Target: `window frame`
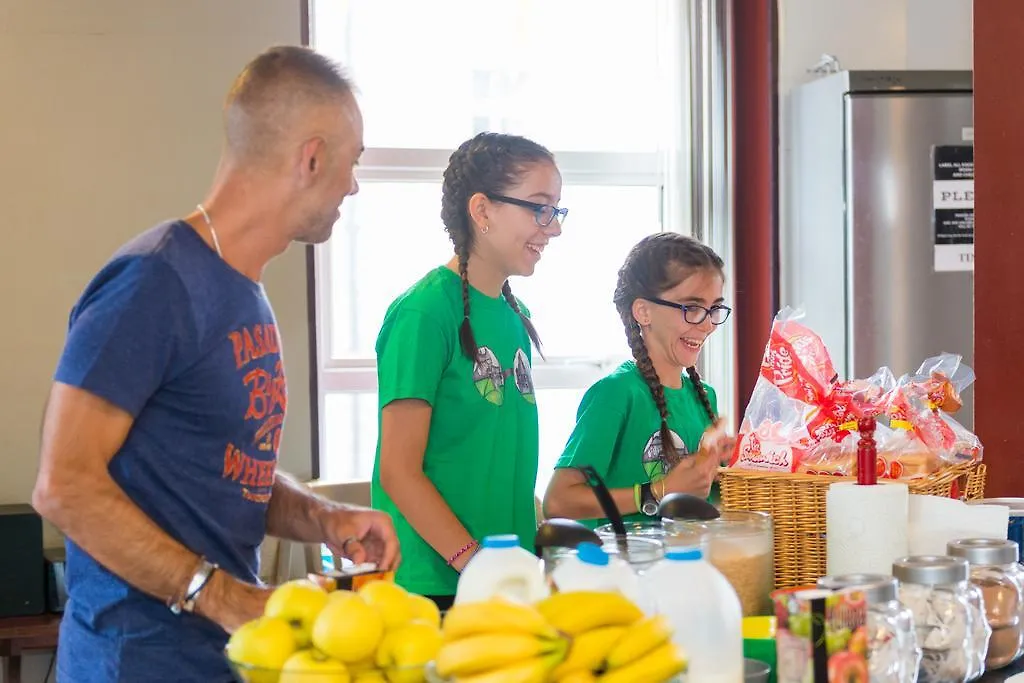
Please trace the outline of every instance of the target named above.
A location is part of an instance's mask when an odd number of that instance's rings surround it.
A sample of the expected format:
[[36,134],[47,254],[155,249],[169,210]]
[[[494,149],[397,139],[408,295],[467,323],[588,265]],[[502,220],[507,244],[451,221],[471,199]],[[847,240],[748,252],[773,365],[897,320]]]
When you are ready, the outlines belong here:
[[[658,187],[661,193],[661,229],[693,235],[708,242],[721,253],[727,264],[726,298],[733,300],[730,272],[732,240],[731,216],[723,207],[723,198],[732,195],[728,186],[731,146],[727,109],[719,108],[728,97],[714,90],[732,87],[719,76],[726,73],[726,49],[730,35],[727,22],[714,22],[722,17],[722,0],[668,0],[659,4],[664,16],[658,37],[670,68],[666,74],[671,125],[661,152],[554,151],[565,185]],[[328,394],[377,392],[376,358],[369,357],[332,358],[331,326],[326,318],[331,308],[331,265],[326,244],[307,248],[311,370],[312,476],[320,477],[326,440],[325,402]],[[367,148],[356,175],[361,182],[439,182],[453,149]],[[621,353],[605,357],[554,357],[534,359],[533,372],[536,389],[584,389],[629,357],[625,344]],[[717,390],[721,407],[731,406],[736,372],[732,360],[735,332],[731,325],[713,337],[700,361],[702,374]],[[314,12],[305,11],[310,36],[316,36]],[[711,373],[702,372],[711,358]],[[711,208],[719,210],[713,218]]]

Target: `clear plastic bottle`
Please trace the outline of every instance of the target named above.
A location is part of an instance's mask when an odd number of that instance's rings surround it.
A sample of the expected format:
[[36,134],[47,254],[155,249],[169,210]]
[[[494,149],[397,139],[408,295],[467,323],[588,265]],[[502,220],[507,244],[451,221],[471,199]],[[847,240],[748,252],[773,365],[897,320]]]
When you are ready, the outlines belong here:
[[546,597],[549,593],[539,558],[520,546],[517,535],[498,535],[483,538],[480,549],[465,566],[458,582],[455,600],[455,604],[482,601],[499,596],[526,603],[533,603]]
[[686,652],[689,659],[689,668],[686,680],[692,683],[742,683],[744,676],[742,625],[742,612],[739,599],[733,587],[717,569],[704,559],[702,550],[694,548],[670,548],[663,559],[650,568],[643,577],[645,589],[656,598],[655,610],[668,618],[674,631],[673,641]]
[[847,574],[823,577],[816,582],[819,588],[834,590],[857,589],[863,592],[868,605],[867,616],[867,630],[868,664],[871,683],[913,683],[917,681],[922,652],[918,645],[911,611],[898,601],[898,583],[892,576],[877,574]]
[[575,554],[565,557],[554,569],[551,577],[554,589],[561,592],[578,591],[616,591],[621,593],[650,614],[654,611],[643,596],[639,578],[628,562],[616,556],[612,556],[596,544],[586,542],[578,544]]

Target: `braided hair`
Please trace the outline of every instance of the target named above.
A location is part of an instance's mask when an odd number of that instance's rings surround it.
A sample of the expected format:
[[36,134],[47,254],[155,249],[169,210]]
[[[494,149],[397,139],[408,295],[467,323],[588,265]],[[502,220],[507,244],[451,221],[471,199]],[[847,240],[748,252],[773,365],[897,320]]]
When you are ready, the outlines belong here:
[[[469,199],[476,194],[502,194],[520,180],[530,165],[545,162],[554,164],[553,154],[537,143],[519,136],[484,132],[463,143],[451,156],[443,177],[441,218],[455,249],[461,279],[464,314],[459,333],[461,349],[470,360],[475,361],[478,349],[470,322],[470,303],[468,273],[468,263],[475,238],[475,231],[468,210]],[[523,314],[507,280],[502,285],[502,294],[509,305],[519,316],[534,346],[540,350],[541,342],[532,321]]]
[[[660,435],[664,453],[670,462],[679,458],[668,427],[668,411],[663,384],[656,372],[638,322],[633,318],[632,305],[637,298],[653,297],[677,285],[697,270],[712,268],[724,276],[724,262],[711,248],[692,238],[678,233],[662,232],[644,238],[631,250],[619,272],[613,300],[624,326],[627,340],[639,372],[648,386],[661,418]],[[686,370],[699,400],[710,420],[714,422],[717,418],[696,367],[690,367]]]

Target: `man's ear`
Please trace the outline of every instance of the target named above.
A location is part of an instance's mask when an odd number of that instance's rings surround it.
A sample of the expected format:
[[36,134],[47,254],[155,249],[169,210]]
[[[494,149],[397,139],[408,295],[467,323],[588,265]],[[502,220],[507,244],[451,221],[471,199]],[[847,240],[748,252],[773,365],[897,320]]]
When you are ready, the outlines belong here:
[[316,137],[308,140],[301,146],[300,153],[301,154],[297,170],[301,182],[303,186],[311,185],[323,171],[326,146],[323,138]]

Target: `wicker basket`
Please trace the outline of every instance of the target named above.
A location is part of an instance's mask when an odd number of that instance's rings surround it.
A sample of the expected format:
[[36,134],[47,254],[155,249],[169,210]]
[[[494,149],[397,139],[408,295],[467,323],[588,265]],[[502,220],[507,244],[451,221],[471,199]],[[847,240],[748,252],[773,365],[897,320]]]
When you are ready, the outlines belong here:
[[[826,493],[830,484],[854,478],[821,475],[767,473],[726,468],[719,471],[722,505],[727,508],[771,513],[774,526],[774,567],[776,588],[788,588],[815,584],[818,578],[826,574]],[[968,463],[943,469],[926,477],[907,481],[911,493],[968,499],[981,499],[984,493],[986,466],[981,463]]]

